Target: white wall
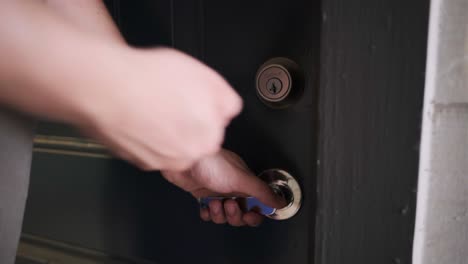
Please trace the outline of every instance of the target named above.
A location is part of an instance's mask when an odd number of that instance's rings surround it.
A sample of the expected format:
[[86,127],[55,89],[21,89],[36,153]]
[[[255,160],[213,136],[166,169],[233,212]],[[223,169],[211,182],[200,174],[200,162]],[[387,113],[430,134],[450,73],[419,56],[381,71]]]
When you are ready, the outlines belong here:
[[431,7],[425,94],[422,133],[416,222],[413,255],[413,264],[468,264],[468,258],[468,0],[432,0]]

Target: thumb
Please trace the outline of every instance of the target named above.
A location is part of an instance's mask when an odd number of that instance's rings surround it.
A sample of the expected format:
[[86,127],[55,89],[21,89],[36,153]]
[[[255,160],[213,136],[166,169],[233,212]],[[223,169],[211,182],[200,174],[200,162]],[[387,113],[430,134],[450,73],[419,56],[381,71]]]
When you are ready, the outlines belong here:
[[283,197],[277,195],[267,183],[266,183],[256,176],[252,174],[239,173],[238,177],[235,177],[236,180],[234,181],[233,186],[236,192],[240,192],[256,198],[261,202],[271,207],[276,208],[284,208],[287,204]]

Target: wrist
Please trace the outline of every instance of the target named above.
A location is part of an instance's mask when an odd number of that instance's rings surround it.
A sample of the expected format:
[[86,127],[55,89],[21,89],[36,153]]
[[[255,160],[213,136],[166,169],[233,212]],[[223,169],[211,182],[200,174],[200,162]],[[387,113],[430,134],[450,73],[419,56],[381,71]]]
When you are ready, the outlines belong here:
[[66,101],[70,112],[69,120],[65,120],[79,126],[96,126],[100,123],[108,121],[112,123],[112,119],[120,118],[126,107],[124,104],[127,100],[123,97],[128,93],[123,90],[132,89],[131,85],[135,69],[133,61],[134,51],[126,45],[103,45],[92,53],[94,55],[92,65],[85,65],[90,62],[83,61],[84,68],[76,78],[76,82],[67,89],[68,93],[64,95]]

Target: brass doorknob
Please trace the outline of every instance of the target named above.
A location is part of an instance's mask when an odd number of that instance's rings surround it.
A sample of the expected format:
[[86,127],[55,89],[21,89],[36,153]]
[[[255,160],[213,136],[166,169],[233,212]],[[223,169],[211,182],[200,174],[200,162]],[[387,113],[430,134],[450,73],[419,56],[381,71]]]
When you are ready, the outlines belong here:
[[298,64],[288,58],[278,57],[266,61],[259,69],[256,75],[256,91],[260,100],[267,105],[273,108],[284,108],[289,106],[298,100],[303,90],[303,75]]
[[259,177],[269,185],[275,192],[286,200],[287,204],[284,208],[279,208],[279,209],[270,207],[262,203],[256,197],[223,197],[217,196],[207,197],[203,197],[199,199],[200,206],[203,208],[207,208],[211,200],[221,200],[232,199],[236,200],[243,211],[249,211],[253,210],[272,219],[279,220],[284,220],[293,217],[300,209],[302,201],[302,193],[299,185],[296,179],[286,171],[279,169],[270,169],[259,174]]

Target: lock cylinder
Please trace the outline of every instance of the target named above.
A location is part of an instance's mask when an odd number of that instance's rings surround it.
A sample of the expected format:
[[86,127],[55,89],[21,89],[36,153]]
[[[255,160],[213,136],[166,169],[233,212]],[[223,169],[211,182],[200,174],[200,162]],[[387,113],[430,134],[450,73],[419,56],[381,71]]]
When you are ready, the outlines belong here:
[[278,57],[266,61],[259,69],[256,75],[256,91],[259,98],[266,105],[273,108],[285,108],[296,102],[300,97],[303,91],[304,81],[303,75],[298,64],[288,58]]

